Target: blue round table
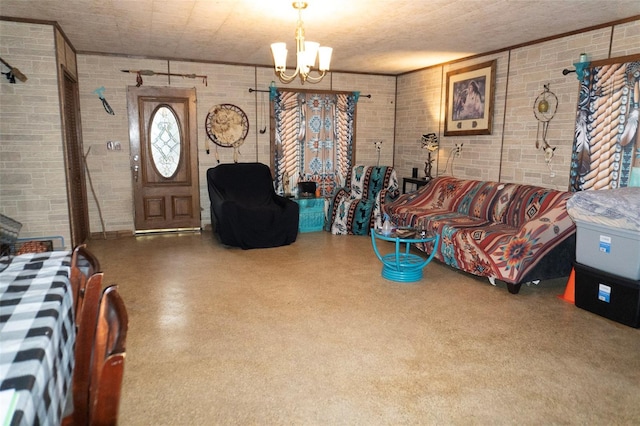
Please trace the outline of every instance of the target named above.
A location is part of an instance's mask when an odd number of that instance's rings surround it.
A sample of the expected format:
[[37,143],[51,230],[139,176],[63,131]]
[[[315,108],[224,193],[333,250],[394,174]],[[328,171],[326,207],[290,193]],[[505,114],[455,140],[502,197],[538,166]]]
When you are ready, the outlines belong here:
[[[440,237],[438,234],[432,235],[421,235],[419,230],[401,228],[388,235],[384,235],[378,230],[371,228],[371,234],[372,244],[374,252],[383,265],[382,272],[382,277],[391,281],[404,282],[415,282],[421,280],[423,276],[423,269],[433,258],[438,248]],[[425,258],[416,254],[410,253],[411,244],[429,243],[433,241],[434,247],[430,254]],[[376,240],[381,240],[395,242],[395,252],[382,255],[379,250]]]

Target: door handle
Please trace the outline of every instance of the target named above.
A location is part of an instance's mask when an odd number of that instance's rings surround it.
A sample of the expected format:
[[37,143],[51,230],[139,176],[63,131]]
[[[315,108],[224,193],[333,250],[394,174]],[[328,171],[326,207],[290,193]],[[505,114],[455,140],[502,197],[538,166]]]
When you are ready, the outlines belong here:
[[[138,164],[134,164],[133,169],[134,174],[134,178],[135,182],[138,182],[139,169],[139,165]],[[139,155],[135,154],[133,158],[134,163],[137,163],[139,159]]]

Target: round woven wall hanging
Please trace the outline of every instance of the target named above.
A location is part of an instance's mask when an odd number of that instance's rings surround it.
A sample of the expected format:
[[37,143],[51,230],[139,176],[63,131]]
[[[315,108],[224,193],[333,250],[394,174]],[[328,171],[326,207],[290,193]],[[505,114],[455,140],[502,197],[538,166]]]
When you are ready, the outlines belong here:
[[[237,155],[238,149],[244,142],[249,130],[249,122],[247,116],[241,108],[231,104],[220,104],[212,107],[208,112],[205,123],[205,127],[208,138],[216,145],[222,147],[230,147],[234,148],[234,161],[237,162]],[[207,140],[206,150],[209,154],[209,145]],[[219,162],[218,154],[216,149],[216,158]]]

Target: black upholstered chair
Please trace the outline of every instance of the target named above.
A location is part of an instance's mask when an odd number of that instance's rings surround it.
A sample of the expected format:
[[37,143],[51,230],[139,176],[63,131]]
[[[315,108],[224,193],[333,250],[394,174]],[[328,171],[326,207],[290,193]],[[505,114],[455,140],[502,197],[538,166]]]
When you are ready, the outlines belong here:
[[299,220],[299,211],[298,204],[291,200],[276,194],[273,185],[273,179],[269,167],[261,163],[234,163],[232,164],[221,164],[207,171],[208,188],[211,205],[212,225],[222,244],[246,249],[274,247],[292,244],[297,238]]

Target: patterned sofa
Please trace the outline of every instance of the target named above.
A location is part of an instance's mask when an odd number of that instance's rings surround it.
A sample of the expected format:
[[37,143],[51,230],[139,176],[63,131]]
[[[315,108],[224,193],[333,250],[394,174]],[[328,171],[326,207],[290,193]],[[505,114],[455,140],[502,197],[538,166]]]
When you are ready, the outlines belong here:
[[335,234],[368,235],[371,228],[375,226],[381,226],[382,206],[398,197],[399,193],[397,177],[394,168],[386,166],[373,166],[355,165],[348,173],[345,180],[345,187],[338,189],[331,197],[327,212],[327,218],[324,229]]
[[[424,227],[441,235],[441,242],[435,256],[441,262],[474,275],[488,277],[493,285],[496,279],[506,282],[509,292],[517,294],[523,282],[569,276],[575,257],[575,225],[566,210],[566,201],[571,197],[572,193],[528,185],[459,179],[447,176],[436,178],[416,192],[402,195],[395,201],[384,206],[384,211],[390,216],[392,223],[398,226]],[[417,248],[430,253],[433,247],[427,246]]]

